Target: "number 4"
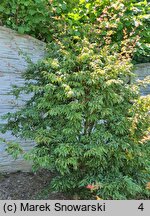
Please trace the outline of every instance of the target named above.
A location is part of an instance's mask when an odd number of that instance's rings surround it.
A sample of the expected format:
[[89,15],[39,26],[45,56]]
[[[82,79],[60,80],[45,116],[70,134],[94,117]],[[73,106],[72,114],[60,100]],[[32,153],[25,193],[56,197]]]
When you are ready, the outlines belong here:
[[139,210],[143,211],[144,209],[143,203],[141,203],[138,208]]

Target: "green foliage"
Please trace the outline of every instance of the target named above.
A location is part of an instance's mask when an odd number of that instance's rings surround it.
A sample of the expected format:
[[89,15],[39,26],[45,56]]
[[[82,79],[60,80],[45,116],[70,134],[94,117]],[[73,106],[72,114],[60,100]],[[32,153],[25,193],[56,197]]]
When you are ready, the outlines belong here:
[[[98,39],[100,44],[106,44],[108,38],[109,36],[109,43],[118,43],[119,46],[122,47],[122,42],[126,40],[126,45],[128,46],[128,50],[130,50],[130,46],[134,44],[136,48],[136,52],[134,53],[133,58],[134,62],[150,62],[150,27],[149,29],[150,23],[150,16],[149,12],[150,8],[150,4],[146,1],[138,1],[132,0],[128,1],[124,0],[112,0],[114,1],[106,0],[101,1],[93,0],[89,1],[81,0],[72,11],[71,13],[68,13],[68,22],[70,26],[69,30],[70,34],[74,34],[83,37],[87,34],[92,34],[93,41]],[[94,30],[96,26],[96,31]]]
[[133,56],[133,59],[135,63],[149,62],[150,58],[150,18],[149,9],[150,11],[150,6],[147,0],[140,0],[142,1],[132,0],[127,1],[125,0],[101,0],[103,1],[95,0],[76,0],[74,1],[68,0],[14,0],[10,1],[6,0],[2,0],[0,7],[0,17],[2,24],[16,30],[21,33],[27,33],[41,40],[49,42],[57,38],[61,38],[67,36],[73,36],[83,38],[87,35],[91,38],[92,41],[99,41],[99,43],[105,45],[109,36],[109,43],[113,44],[117,42],[121,50],[122,46],[122,41],[126,40],[129,43],[126,43],[128,50],[130,50],[130,46],[134,45],[136,47],[136,51]]
[[24,153],[21,147],[18,143],[10,141],[9,143],[6,139],[0,138],[0,141],[3,143],[7,144],[7,146],[6,150],[8,154],[12,155],[13,158],[16,159],[21,155],[19,154],[23,154]]
[[[150,176],[150,154],[149,128],[150,118],[148,113],[150,108],[150,97],[140,97],[139,88],[144,83],[129,83],[130,79],[133,75],[133,66],[130,59],[139,62],[149,61],[149,5],[147,1],[103,0],[87,0],[66,1],[60,0],[15,0],[9,1],[3,0],[0,6],[0,17],[2,24],[10,27],[21,33],[27,33],[39,39],[50,42],[47,47],[48,57],[42,61],[30,67],[23,75],[26,81],[23,87],[14,87],[13,93],[16,97],[20,97],[24,94],[29,94],[30,98],[21,109],[13,113],[7,113],[4,118],[9,122],[2,129],[3,133],[10,129],[14,135],[35,141],[36,145],[30,153],[24,153],[21,149],[16,143],[8,144],[8,152],[16,158],[19,153],[23,153],[25,158],[33,161],[34,169],[45,168],[57,173],[50,186],[55,190],[78,194],[79,199],[92,199],[96,196],[106,199],[131,199],[149,197],[147,184]],[[87,184],[91,187],[86,188]]]
[[[49,44],[49,54],[47,58],[35,65],[32,65],[24,74],[27,83],[22,87],[15,87],[13,93],[19,97],[22,93],[31,95],[31,97],[21,109],[15,113],[9,113],[4,117],[9,121],[3,128],[3,132],[11,130],[14,135],[34,140],[36,142],[36,146],[29,154],[25,154],[25,158],[33,160],[35,170],[42,167],[58,173],[52,182],[52,188],[57,191],[64,191],[72,194],[77,193],[83,199],[94,199],[94,196],[98,196],[104,199],[134,199],[137,197],[150,197],[145,185],[149,181],[150,171],[150,160],[149,162],[150,143],[147,138],[149,130],[150,117],[148,113],[150,106],[150,97],[140,97],[138,84],[128,84],[128,77],[133,75],[132,72],[133,67],[129,59],[127,59],[120,53],[117,45],[100,47],[96,42],[91,43],[88,39],[80,40],[74,40],[73,37],[62,42],[58,41]],[[95,185],[95,190],[91,192],[85,187],[89,184]]]
[[59,20],[59,16],[61,13],[61,17],[67,10],[67,5],[65,1],[61,0],[55,0],[51,1],[47,0],[14,0],[10,1],[6,0],[2,0],[2,2],[0,6],[0,10],[1,14],[0,17],[2,24],[7,26],[17,31],[22,34],[26,33],[31,35],[39,39],[46,41],[51,41],[54,33],[56,38],[59,31],[59,34],[62,30],[63,25],[62,24],[60,18]]

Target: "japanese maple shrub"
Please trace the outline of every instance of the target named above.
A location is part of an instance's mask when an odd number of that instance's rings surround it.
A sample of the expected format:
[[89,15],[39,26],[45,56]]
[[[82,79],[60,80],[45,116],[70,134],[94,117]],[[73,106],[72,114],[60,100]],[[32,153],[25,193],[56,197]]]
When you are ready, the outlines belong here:
[[[128,83],[128,77],[132,75],[133,67],[129,59],[126,59],[118,53],[115,45],[110,49],[108,44],[102,48],[95,43],[90,43],[86,38],[81,42],[79,38],[75,41],[57,42],[49,44],[49,56],[45,59],[37,64],[30,67],[23,75],[26,81],[23,87],[15,87],[13,92],[18,98],[23,93],[30,94],[31,97],[20,110],[15,113],[9,113],[4,117],[9,121],[4,127],[2,131],[11,130],[14,135],[34,140],[37,144],[30,153],[24,156],[33,161],[34,168],[45,168],[57,173],[51,184],[52,188],[57,191],[65,191],[73,194],[76,193],[83,199],[94,199],[94,196],[98,196],[104,199],[132,199],[145,197],[149,196],[149,190],[145,187],[149,181],[150,168],[149,153],[150,147],[148,137],[150,117],[148,113],[150,106],[150,97],[140,97],[139,86],[135,83]],[[87,189],[87,185],[92,185],[92,193]]]

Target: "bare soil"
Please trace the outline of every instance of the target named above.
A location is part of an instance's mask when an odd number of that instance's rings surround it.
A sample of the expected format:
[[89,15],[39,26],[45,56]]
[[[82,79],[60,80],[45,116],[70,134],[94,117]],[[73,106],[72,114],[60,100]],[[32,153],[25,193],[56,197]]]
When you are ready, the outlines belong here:
[[33,173],[24,173],[20,172],[12,173],[7,174],[9,173],[0,174],[0,200],[45,200],[43,199],[52,200],[64,200],[69,198],[62,193],[58,193],[50,192],[49,187],[50,182],[52,179],[54,175],[52,173],[45,171],[39,171],[41,172]]

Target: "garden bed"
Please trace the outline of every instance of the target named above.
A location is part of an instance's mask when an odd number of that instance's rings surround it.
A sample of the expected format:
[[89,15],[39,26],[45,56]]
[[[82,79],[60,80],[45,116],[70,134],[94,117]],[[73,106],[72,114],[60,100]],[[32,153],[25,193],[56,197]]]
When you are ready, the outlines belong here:
[[38,200],[42,199],[55,200],[63,200],[68,199],[64,194],[51,192],[50,191],[48,187],[51,180],[54,175],[52,173],[44,171],[39,171],[41,172],[33,173],[23,173],[21,172],[0,174],[0,200],[34,200],[38,199]]

